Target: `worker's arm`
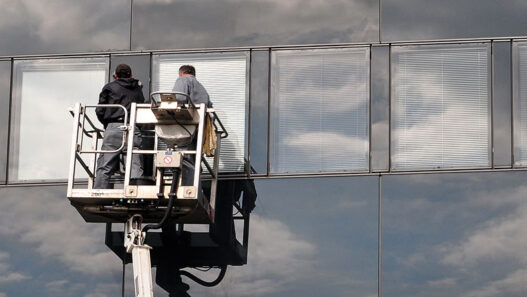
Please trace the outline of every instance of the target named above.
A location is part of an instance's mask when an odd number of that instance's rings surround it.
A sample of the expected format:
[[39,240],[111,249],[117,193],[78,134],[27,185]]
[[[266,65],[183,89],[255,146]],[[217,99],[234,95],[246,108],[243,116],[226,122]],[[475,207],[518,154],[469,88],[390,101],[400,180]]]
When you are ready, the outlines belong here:
[[[98,119],[104,126],[105,128],[107,124],[107,122],[105,119],[105,113],[107,109],[106,108],[98,107],[97,107],[95,111]],[[107,90],[106,88],[101,91],[98,104],[108,104],[108,100],[109,90]]]

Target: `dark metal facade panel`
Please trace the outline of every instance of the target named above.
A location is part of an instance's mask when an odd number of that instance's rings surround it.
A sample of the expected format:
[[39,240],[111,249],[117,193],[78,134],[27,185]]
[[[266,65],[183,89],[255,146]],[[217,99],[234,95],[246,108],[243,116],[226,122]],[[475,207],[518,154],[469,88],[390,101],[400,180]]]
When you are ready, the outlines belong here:
[[511,36],[523,36],[527,34],[527,20],[525,16],[526,7],[524,1],[506,0],[502,1],[486,0],[446,0],[442,1],[428,0],[382,0],[382,7],[380,15],[381,21],[381,41],[421,40],[488,37]]
[[493,140],[493,154],[494,160],[493,165],[498,168],[511,166],[512,156],[512,131],[511,127],[512,117],[512,108],[511,104],[512,100],[511,53],[511,42],[495,42],[492,44],[493,50]]
[[276,0],[255,1],[210,0],[196,2],[188,0],[164,1],[134,0],[133,8],[132,49],[198,48],[298,44],[312,44],[374,41],[378,40],[378,26],[379,20],[378,1],[360,0],[345,1],[341,0],[333,1],[329,4],[321,1],[311,0],[280,1]]
[[371,50],[371,140],[371,165],[372,171],[387,171],[389,168],[389,99],[390,94],[389,85],[390,75],[389,71],[390,53],[388,46],[374,46]]
[[9,122],[10,98],[11,76],[11,61],[0,61],[0,183],[5,183],[6,181],[7,168],[8,148],[9,126]]
[[525,266],[516,262],[526,257],[521,242],[521,237],[514,235],[523,233],[526,215],[523,189],[527,172],[521,173],[493,173],[414,176],[387,176],[382,178],[382,288],[383,296],[401,297],[406,296],[428,297],[433,296],[522,296],[526,293],[523,278],[513,279],[512,275],[521,275]]
[[250,111],[251,115],[250,148],[250,161],[255,174],[267,174],[268,137],[268,123],[269,77],[269,51],[251,51],[250,103],[251,107]]

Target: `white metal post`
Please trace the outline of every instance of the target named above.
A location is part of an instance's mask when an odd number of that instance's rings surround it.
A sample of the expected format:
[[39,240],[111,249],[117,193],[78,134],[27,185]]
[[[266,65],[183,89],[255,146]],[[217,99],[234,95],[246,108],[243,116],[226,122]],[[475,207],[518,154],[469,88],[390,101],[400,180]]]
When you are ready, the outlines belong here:
[[73,108],[73,113],[74,118],[73,123],[73,132],[71,146],[70,163],[68,183],[67,194],[68,197],[71,196],[71,191],[73,188],[73,186],[75,175],[76,156],[77,152],[77,145],[79,129],[78,124],[79,126],[79,113],[81,112],[82,108],[80,103],[76,103]]
[[127,145],[127,149],[125,171],[124,188],[126,189],[129,184],[131,175],[131,171],[133,151],[134,134],[135,130],[135,124],[137,104],[134,102],[131,106],[131,110],[129,122],[131,124],[124,123],[124,125],[128,125],[129,129],[128,130]]

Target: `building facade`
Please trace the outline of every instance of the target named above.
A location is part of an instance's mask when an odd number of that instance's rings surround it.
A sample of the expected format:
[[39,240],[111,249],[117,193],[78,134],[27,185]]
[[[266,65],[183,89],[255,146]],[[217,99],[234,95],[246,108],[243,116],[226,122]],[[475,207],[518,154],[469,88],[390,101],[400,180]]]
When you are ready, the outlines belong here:
[[[134,76],[143,82],[145,97],[152,91],[171,90],[181,64],[193,64],[229,132],[221,159],[223,177],[254,177],[258,195],[257,206],[251,218],[248,265],[230,268],[219,287],[205,288],[191,284],[191,296],[525,296],[527,275],[527,189],[525,185],[527,153],[527,3],[515,0],[441,0],[285,0],[139,0],[49,1],[21,0],[4,4],[0,16],[0,246],[0,296],[133,296],[131,265],[124,265],[104,244],[104,225],[86,224],[65,197],[72,121],[67,109],[75,103],[96,104],[100,90],[120,62],[131,65]],[[168,296],[156,287],[155,296]],[[247,160],[252,170],[243,170]]]

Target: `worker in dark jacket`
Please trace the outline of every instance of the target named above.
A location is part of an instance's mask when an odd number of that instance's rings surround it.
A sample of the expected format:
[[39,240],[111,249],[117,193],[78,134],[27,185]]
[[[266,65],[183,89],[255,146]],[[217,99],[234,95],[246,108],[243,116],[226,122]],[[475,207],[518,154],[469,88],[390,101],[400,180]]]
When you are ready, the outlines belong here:
[[[144,103],[144,99],[141,82],[133,77],[130,66],[125,64],[121,64],[116,67],[113,76],[115,80],[105,85],[100,93],[99,104],[119,104],[125,107],[130,115],[130,109],[133,102],[140,103]],[[102,150],[116,150],[122,145],[123,137],[123,131],[119,128],[128,123],[124,123],[124,112],[121,108],[97,107],[96,112],[99,121],[103,124],[105,129]],[[120,160],[120,152],[115,153],[101,153],[97,162],[97,166],[95,182],[93,188],[110,188],[110,178],[115,171],[119,170]],[[131,175],[131,179],[137,179],[142,177],[143,173],[142,161],[140,155],[134,155],[132,159]],[[138,149],[141,145],[141,137],[139,129],[136,126],[133,139],[133,147]]]

